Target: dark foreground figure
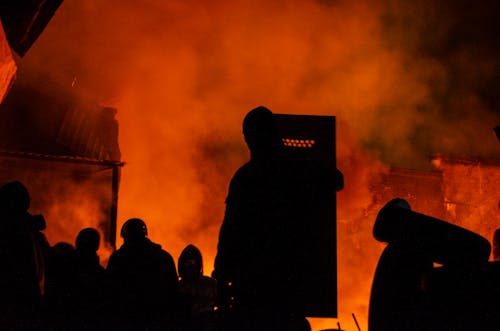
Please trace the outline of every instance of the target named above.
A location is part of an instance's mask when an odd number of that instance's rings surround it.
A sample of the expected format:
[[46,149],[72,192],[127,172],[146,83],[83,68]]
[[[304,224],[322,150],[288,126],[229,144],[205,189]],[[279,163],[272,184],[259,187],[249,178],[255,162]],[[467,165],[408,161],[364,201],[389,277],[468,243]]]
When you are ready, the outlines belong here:
[[113,297],[115,301],[113,316],[116,329],[125,330],[170,330],[173,324],[174,311],[177,306],[177,274],[174,261],[171,255],[158,245],[147,238],[147,230],[146,225],[142,220],[134,218],[125,222],[121,230],[121,235],[124,240],[124,244],[110,256],[107,268],[113,288]]
[[307,236],[307,221],[313,217],[314,203],[322,199],[326,199],[343,186],[343,178],[339,171],[324,171],[292,158],[284,148],[272,112],[264,107],[258,107],[247,114],[243,123],[243,133],[251,154],[251,159],[236,172],[231,181],[227,198],[224,220],[220,230],[218,248],[213,276],[217,279],[219,286],[219,303],[223,330],[306,330],[310,328],[295,292],[307,274],[308,270],[301,270],[299,266],[305,266],[301,244],[301,235]]
[[203,264],[202,255],[199,249],[193,245],[188,245],[182,252],[178,260],[179,282],[179,300],[180,316],[179,325],[183,331],[216,331],[217,327],[215,315],[215,308],[217,292],[217,284],[215,279],[203,274]]
[[[408,203],[402,199],[394,199],[381,209],[376,220],[373,232],[376,239],[388,243],[379,260],[372,286],[369,313],[369,331],[437,331],[500,330],[500,304],[498,298],[500,294],[500,271],[498,262],[488,262],[491,246],[486,239],[470,231],[440,220],[412,211]],[[439,263],[441,267],[434,267],[433,263]]]
[[0,330],[29,330],[39,325],[42,281],[44,272],[44,256],[48,248],[48,243],[40,230],[45,228],[43,217],[31,215],[28,211],[30,204],[30,196],[28,191],[22,183],[15,181],[3,185],[0,189],[0,315]]
[[68,243],[60,242],[51,247],[47,255],[45,281],[45,291],[43,299],[42,324],[44,330],[106,330],[109,326],[109,318],[111,306],[111,295],[105,269],[100,265],[97,253],[100,243],[100,236],[98,230],[91,228],[87,228],[80,231],[76,239],[76,248]]
[[97,253],[100,245],[100,234],[95,228],[86,228],[81,230],[77,236],[75,243],[76,248],[74,253],[75,265],[74,304],[75,330],[102,330],[109,329],[109,311],[112,309],[110,285],[106,270],[101,266],[99,257]]

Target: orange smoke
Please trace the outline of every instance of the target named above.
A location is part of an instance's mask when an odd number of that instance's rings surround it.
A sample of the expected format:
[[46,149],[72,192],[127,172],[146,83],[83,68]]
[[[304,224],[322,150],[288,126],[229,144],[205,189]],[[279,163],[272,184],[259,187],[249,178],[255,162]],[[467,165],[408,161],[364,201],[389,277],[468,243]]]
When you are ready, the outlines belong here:
[[[126,163],[122,173],[119,201],[119,227],[129,217],[141,217],[147,222],[151,239],[158,242],[176,258],[187,244],[197,245],[204,254],[206,274],[212,270],[227,187],[233,172],[249,157],[240,132],[244,113],[255,106],[264,105],[277,113],[337,115],[337,166],[344,172],[346,187],[338,196],[339,319],[345,329],[355,330],[351,313],[355,313],[365,331],[371,280],[382,246],[371,237],[373,194],[370,184],[386,171],[384,164],[395,163],[408,167],[429,167],[426,157],[430,149],[449,153],[457,148],[470,153],[476,145],[471,137],[485,138],[480,128],[496,125],[500,119],[489,112],[483,101],[463,85],[457,93],[448,93],[453,80],[449,66],[438,58],[417,54],[421,28],[413,14],[430,13],[396,1],[375,2],[329,1],[183,1],[86,0],[64,2],[42,35],[20,64],[21,74],[36,81],[45,80],[78,91],[83,98],[95,98],[118,109],[122,158]],[[440,15],[439,36],[446,35],[449,19]],[[332,321],[315,321],[313,329],[337,326]],[[498,146],[482,143],[480,153],[491,153]],[[460,116],[449,119],[447,109],[460,110]],[[453,68],[466,68],[467,61],[457,59]],[[451,96],[443,102],[435,96]],[[471,106],[476,113],[466,113]]]

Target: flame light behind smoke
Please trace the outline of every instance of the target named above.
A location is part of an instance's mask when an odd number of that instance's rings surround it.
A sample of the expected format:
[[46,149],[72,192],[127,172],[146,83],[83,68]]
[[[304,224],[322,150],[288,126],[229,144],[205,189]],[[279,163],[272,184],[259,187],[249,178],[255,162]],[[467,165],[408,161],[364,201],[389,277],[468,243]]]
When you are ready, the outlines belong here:
[[386,170],[377,159],[407,167],[429,167],[427,155],[434,151],[445,152],[495,154],[498,148],[486,133],[500,120],[491,110],[495,102],[490,89],[498,63],[478,42],[474,52],[468,52],[469,41],[450,43],[462,29],[456,12],[422,1],[412,5],[396,1],[373,2],[327,1],[213,1],[205,3],[194,1],[119,1],[88,0],[64,2],[47,28],[20,64],[20,75],[26,81],[49,81],[118,108],[122,157],[127,164],[123,170],[119,201],[119,226],[129,217],[142,217],[148,225],[150,236],[176,257],[187,244],[194,243],[204,252],[205,272],[212,270],[218,232],[224,209],[224,199],[231,174],[249,157],[241,133],[241,119],[249,109],[262,104],[279,113],[335,115],[338,123],[337,150],[338,166],[345,173],[346,187],[339,195],[339,296],[340,320],[351,320],[350,314],[355,311],[365,331],[369,288],[380,246],[371,237],[372,220],[367,212],[373,200],[368,183]]

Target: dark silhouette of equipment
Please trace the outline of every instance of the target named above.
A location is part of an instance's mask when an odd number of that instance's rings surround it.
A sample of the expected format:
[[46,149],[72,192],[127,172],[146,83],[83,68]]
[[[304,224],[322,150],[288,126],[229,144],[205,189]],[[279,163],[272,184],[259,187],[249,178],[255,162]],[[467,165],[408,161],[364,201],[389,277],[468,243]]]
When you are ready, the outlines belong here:
[[[388,243],[380,258],[373,281],[370,301],[369,324],[369,331],[414,330],[500,330],[500,319],[497,312],[500,308],[499,298],[500,292],[500,275],[498,263],[488,261],[491,248],[489,241],[473,232],[438,219],[411,210],[405,200],[397,198],[387,203],[380,211],[375,222],[373,231],[375,239]],[[436,267],[436,262],[442,266]]]
[[[336,196],[332,193],[325,202],[318,205],[313,217],[308,220],[310,224],[308,228],[310,232],[307,237],[303,236],[297,240],[303,240],[304,253],[308,264],[302,267],[307,271],[307,276],[301,284],[300,297],[306,316],[317,317],[337,317],[337,267],[336,244]],[[278,128],[283,144],[288,151],[294,154],[297,159],[306,160],[307,163],[312,164],[311,168],[322,168],[333,172],[337,171],[336,164],[336,141],[335,120],[334,116],[275,114]],[[339,190],[343,188],[343,180],[341,186],[334,189]],[[297,172],[297,176],[303,175]]]
[[488,240],[468,230],[427,215],[422,214],[400,206],[389,203],[380,210],[375,222],[373,230],[374,237],[379,241],[389,243],[400,243],[414,246],[424,253],[429,255],[432,261],[444,265],[453,265],[460,266],[487,262],[490,254],[491,246]]

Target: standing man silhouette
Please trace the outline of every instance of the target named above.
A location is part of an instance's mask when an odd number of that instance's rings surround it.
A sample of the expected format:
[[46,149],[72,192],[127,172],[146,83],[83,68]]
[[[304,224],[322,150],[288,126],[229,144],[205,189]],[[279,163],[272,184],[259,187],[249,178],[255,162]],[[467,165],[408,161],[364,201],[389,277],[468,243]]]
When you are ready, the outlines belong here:
[[120,327],[136,330],[162,330],[166,328],[172,323],[174,311],[176,307],[178,279],[174,261],[171,255],[158,244],[154,243],[149,239],[146,224],[142,219],[133,218],[126,221],[122,227],[121,234],[124,240],[124,244],[110,256],[107,268],[114,290],[114,295],[116,302],[116,309],[115,316],[119,319],[118,323]]
[[307,270],[300,270],[301,242],[302,234],[307,231],[307,220],[312,218],[311,212],[316,199],[334,192],[343,186],[343,178],[339,171],[325,173],[295,159],[286,151],[281,140],[273,113],[268,109],[261,106],[250,111],[245,117],[243,123],[243,134],[250,151],[251,157],[249,161],[237,170],[230,183],[227,197],[225,214],[219,235],[218,247],[213,276],[217,279],[219,286],[219,303],[221,310],[227,314],[223,328],[229,329],[258,330],[308,330],[308,322],[301,313],[300,304],[294,291],[299,283],[307,274]]

